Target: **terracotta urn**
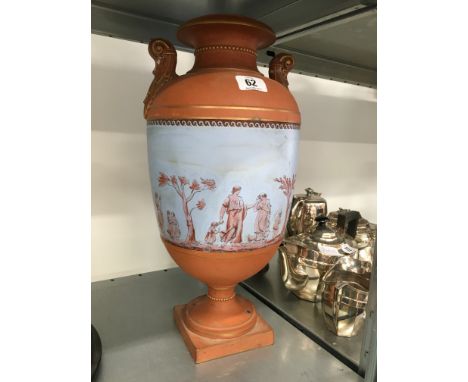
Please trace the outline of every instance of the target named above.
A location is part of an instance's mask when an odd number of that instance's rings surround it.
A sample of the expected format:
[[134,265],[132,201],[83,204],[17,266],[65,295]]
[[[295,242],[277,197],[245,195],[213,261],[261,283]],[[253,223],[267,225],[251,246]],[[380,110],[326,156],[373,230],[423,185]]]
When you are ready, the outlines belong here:
[[256,50],[267,47],[275,41],[275,34],[267,25],[245,17],[214,14],[189,21],[178,28],[177,39],[194,49],[195,61],[193,69],[179,77],[175,72],[177,55],[172,43],[160,38],[149,42],[149,52],[155,61],[154,78],[144,102],[144,115],[147,122],[148,155],[153,195],[162,240],[173,259],[184,271],[209,286],[206,294],[173,309],[176,324],[194,360],[200,362],[272,344],[275,338],[271,327],[260,317],[252,303],[235,292],[236,284],[253,275],[265,266],[275,253],[282,239],[289,214],[295,180],[296,160],[300,122],[300,114],[296,103],[288,88],[287,75],[293,65],[293,57],[285,54],[278,54],[271,60],[268,79],[257,70]]

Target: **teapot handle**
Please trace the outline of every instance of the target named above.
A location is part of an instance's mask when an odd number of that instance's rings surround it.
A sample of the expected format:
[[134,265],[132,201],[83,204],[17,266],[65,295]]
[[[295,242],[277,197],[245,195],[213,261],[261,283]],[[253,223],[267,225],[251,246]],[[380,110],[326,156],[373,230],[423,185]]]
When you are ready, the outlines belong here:
[[149,88],[144,101],[144,117],[147,118],[148,112],[157,93],[170,81],[178,77],[175,71],[177,60],[177,53],[172,43],[164,39],[153,39],[149,42],[148,49],[150,56],[155,60],[155,67],[153,71],[154,78]]
[[280,261],[280,274],[283,282],[286,283],[290,277],[290,273],[288,265],[288,261],[286,248],[282,245],[281,244],[278,248],[279,255]]

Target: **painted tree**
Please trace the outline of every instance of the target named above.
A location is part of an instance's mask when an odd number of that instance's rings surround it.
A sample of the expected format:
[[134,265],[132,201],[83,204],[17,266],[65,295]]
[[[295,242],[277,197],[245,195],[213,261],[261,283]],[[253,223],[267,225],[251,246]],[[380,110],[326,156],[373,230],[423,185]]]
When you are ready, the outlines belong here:
[[[280,178],[274,178],[274,181],[280,183],[279,189],[282,190],[287,199],[287,208],[286,212],[285,219],[289,219],[290,210],[291,204],[292,193],[293,193],[296,177],[295,173],[291,178],[284,176]],[[285,227],[286,229],[286,224],[283,225],[282,233],[284,233]]]
[[206,205],[205,199],[200,199],[190,210],[189,205],[196,194],[206,190],[213,191],[216,187],[216,182],[212,179],[208,179],[200,178],[200,183],[195,179],[190,183],[186,177],[173,175],[169,177],[169,176],[162,172],[160,172],[159,179],[159,187],[171,186],[181,198],[183,211],[186,219],[187,231],[187,235],[185,241],[187,243],[192,243],[196,241],[195,236],[195,230],[192,217],[192,213],[194,209],[202,210]]

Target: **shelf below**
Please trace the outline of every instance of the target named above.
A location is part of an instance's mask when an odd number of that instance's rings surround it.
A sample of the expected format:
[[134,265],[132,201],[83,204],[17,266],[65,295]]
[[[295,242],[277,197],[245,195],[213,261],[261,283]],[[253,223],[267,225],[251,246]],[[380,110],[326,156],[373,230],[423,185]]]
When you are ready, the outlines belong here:
[[270,382],[279,381],[330,382],[334,381],[351,382],[364,381],[361,377],[326,351],[249,293],[239,287],[238,293],[247,297],[254,303],[259,313],[271,326],[275,333],[275,341],[274,345],[199,364],[194,363],[176,327],[173,317],[172,310],[174,305],[185,303],[196,296],[206,292],[206,287],[178,269],[172,269],[111,280],[92,283],[92,323],[99,332],[102,342],[102,359],[94,382],[147,381],[173,381],[184,382],[221,380],[241,382],[266,380]]

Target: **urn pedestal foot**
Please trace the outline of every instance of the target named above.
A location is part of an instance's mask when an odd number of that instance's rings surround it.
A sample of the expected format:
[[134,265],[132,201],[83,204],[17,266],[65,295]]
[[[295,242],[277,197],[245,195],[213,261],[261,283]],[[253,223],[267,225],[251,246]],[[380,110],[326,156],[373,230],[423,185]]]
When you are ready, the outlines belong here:
[[189,304],[179,305],[174,307],[174,316],[176,324],[189,351],[192,357],[196,363],[200,363],[230,355],[271,345],[274,343],[274,333],[271,327],[263,318],[256,314],[256,320],[252,328],[247,332],[239,336],[231,338],[212,338],[200,335],[189,329],[185,323],[186,308]]

